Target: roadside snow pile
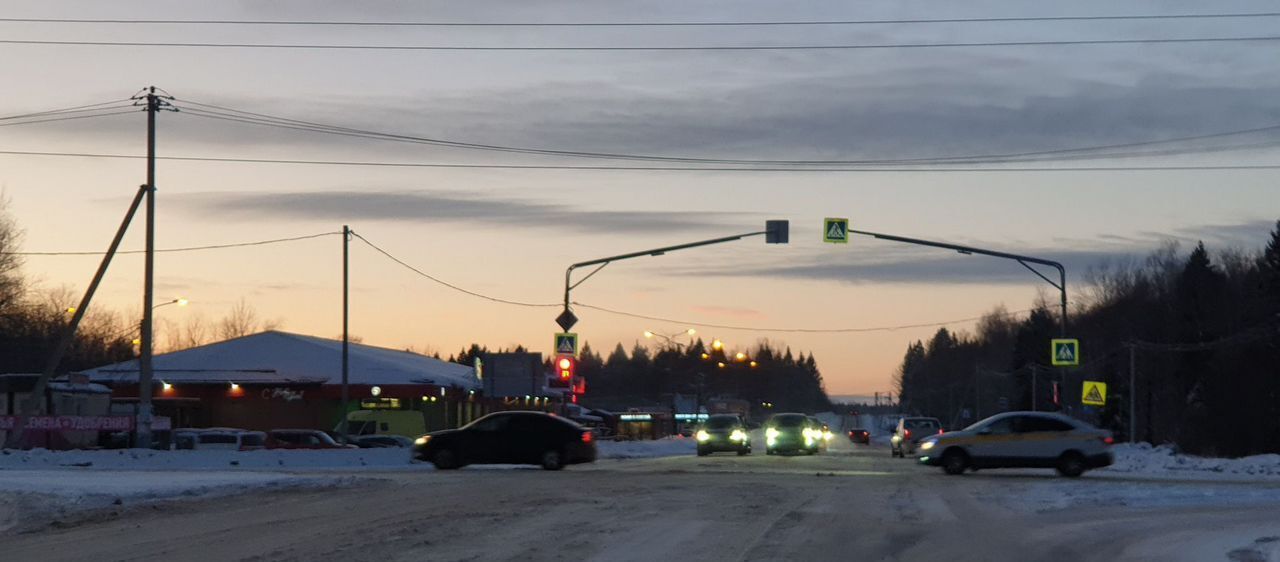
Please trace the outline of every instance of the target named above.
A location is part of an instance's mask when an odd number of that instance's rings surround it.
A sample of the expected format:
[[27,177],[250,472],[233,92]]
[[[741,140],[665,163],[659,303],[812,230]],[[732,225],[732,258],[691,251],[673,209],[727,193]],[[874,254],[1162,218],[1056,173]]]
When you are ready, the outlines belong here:
[[1271,454],[1232,459],[1196,457],[1176,453],[1172,447],[1166,445],[1154,446],[1144,443],[1137,444],[1119,444],[1112,448],[1115,458],[1115,463],[1103,471],[1148,475],[1184,475],[1188,476],[1203,475],[1218,475],[1246,477],[1280,478],[1280,455]]
[[51,468],[80,468],[94,470],[211,470],[234,471],[239,469],[281,471],[329,470],[378,468],[390,469],[409,468],[411,461],[409,450],[400,448],[378,448],[380,449],[313,450],[202,451],[198,450],[168,451],[137,449],[55,451],[40,449],[26,451],[14,450],[0,450],[0,475],[11,469],[32,470]]
[[693,455],[696,451],[696,442],[693,438],[675,437],[656,440],[638,441],[599,441],[597,445],[598,459],[630,459]]

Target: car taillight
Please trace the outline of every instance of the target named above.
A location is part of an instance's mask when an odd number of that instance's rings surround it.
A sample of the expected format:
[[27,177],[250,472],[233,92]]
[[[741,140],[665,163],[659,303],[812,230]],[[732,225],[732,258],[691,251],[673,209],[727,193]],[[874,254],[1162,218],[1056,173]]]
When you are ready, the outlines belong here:
[[944,430],[940,428],[938,431],[938,434],[941,435],[944,433]]
[[908,430],[905,430],[904,433],[905,438],[910,438],[911,436],[911,432],[908,428]]
[[583,443],[591,443],[593,439],[592,432],[583,432],[581,439]]
[[1112,436],[1106,436],[1102,438],[1102,440],[1106,445],[1112,445],[1114,444],[1114,440]]

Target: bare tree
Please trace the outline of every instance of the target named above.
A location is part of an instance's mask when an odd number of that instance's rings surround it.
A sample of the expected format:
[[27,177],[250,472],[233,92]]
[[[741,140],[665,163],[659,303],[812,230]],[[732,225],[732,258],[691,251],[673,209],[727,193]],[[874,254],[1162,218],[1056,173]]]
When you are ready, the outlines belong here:
[[23,281],[20,275],[20,268],[22,264],[21,256],[14,253],[20,250],[22,234],[16,223],[7,211],[10,199],[0,191],[0,312],[6,312],[23,297]]
[[256,311],[242,298],[239,302],[234,306],[228,315],[218,322],[216,329],[216,333],[219,339],[226,340],[245,336],[258,332],[259,322]]

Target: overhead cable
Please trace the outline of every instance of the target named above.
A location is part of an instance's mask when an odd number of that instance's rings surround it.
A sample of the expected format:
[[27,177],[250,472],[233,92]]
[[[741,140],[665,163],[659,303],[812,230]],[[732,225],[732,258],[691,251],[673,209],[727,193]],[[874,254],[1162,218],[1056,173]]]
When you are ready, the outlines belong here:
[[1124,39],[1000,41],[874,44],[784,45],[692,45],[670,46],[500,46],[434,45],[383,45],[296,43],[239,43],[47,40],[0,39],[0,44],[69,46],[268,49],[317,50],[412,51],[472,51],[575,52],[636,51],[658,52],[681,51],[785,51],[808,50],[872,50],[905,49],[1008,47],[1126,45],[1262,42],[1280,41],[1280,36],[1237,36],[1231,37],[1130,38]]

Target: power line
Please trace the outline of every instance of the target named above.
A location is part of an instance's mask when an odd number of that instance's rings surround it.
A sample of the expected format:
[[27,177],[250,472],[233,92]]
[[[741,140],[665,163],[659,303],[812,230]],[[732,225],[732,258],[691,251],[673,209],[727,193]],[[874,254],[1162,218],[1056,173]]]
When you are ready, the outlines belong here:
[[175,42],[107,41],[44,40],[24,40],[2,39],[0,44],[13,44],[59,46],[155,47],[178,48],[244,48],[322,50],[455,51],[522,51],[526,52],[553,51],[743,51],[925,49],[934,48],[1057,46],[1119,45],[1132,44],[1175,44],[1279,41],[1280,36],[1245,36],[1239,37],[1153,38],[1118,39],[969,42],[874,44],[794,45],[647,46],[470,46],[448,45],[387,45],[240,43]]
[[54,114],[73,113],[82,111],[93,110],[90,108],[101,108],[101,106],[105,106],[114,104],[129,103],[130,99],[123,99],[71,107],[41,111],[24,114],[0,117],[0,121],[29,118],[30,117],[44,116]]
[[704,27],[769,26],[873,25],[1027,22],[1156,20],[1211,19],[1270,17],[1280,16],[1280,11],[1254,13],[1154,14],[1073,16],[1043,16],[923,19],[835,20],[745,21],[702,21],[668,22],[654,21],[632,22],[433,22],[275,20],[177,20],[155,19],[84,19],[62,18],[0,18],[0,22],[31,23],[187,25],[248,25],[390,27]]
[[217,108],[220,112],[197,108],[185,108],[183,113],[198,117],[294,130],[359,138],[477,150],[584,158],[741,165],[879,165],[905,164],[911,165],[999,163],[1141,157],[1213,152],[1270,147],[1275,145],[1277,141],[1210,147],[1189,147],[1147,151],[1116,152],[1101,154],[1090,153],[1106,150],[1162,145],[1277,131],[1280,125],[1146,141],[1028,152],[901,159],[821,160],[723,159],[574,151],[473,143],[426,137],[374,131],[309,122],[187,101],[194,105]]
[[459,292],[475,297],[498,303],[525,307],[546,308],[551,308],[563,306],[557,303],[531,303],[511,300],[494,297],[469,290],[440,279],[412,266],[371,242],[358,233],[352,232],[354,236],[376,251],[394,262],[415,273],[438,284]]
[[[312,239],[327,236],[340,235],[342,232],[326,232],[316,234],[293,237],[246,242],[225,244],[184,247],[164,249],[155,249],[156,253],[168,253],[198,251],[234,248],[267,245]],[[105,253],[100,251],[67,251],[65,252],[0,252],[1,254],[28,256],[99,256]],[[145,250],[129,250],[125,251],[117,251],[116,255],[139,254],[145,253]]]
[[53,122],[105,117],[119,115],[138,113],[140,111],[131,109],[129,110],[103,113],[84,115],[79,115],[59,117],[53,117],[35,120],[19,121],[0,123],[0,127],[4,127],[46,123]]
[[[892,326],[857,328],[813,329],[801,328],[780,328],[758,327],[712,324],[630,313],[574,301],[574,305],[580,307],[616,315],[652,321],[719,329],[760,332],[781,333],[858,333],[888,331],[930,327],[935,327],[981,320],[992,315],[986,315],[969,318],[937,322]],[[995,314],[999,316],[1014,316],[1033,311],[1034,308]]]
[[[1266,170],[1280,169],[1280,164],[1236,165],[1111,166],[1089,167],[943,168],[936,167],[920,168],[901,167],[895,168],[878,167],[838,168],[754,167],[658,166],[630,166],[602,165],[598,166],[562,165],[471,164],[284,159],[172,156],[156,156],[157,160],[198,162],[334,166],[469,169],[617,171],[763,172],[770,173],[961,173],[1016,172],[1039,173],[1050,172],[1118,172]],[[34,151],[12,151],[0,150],[0,155],[38,156],[118,159],[145,159],[143,155]]]

